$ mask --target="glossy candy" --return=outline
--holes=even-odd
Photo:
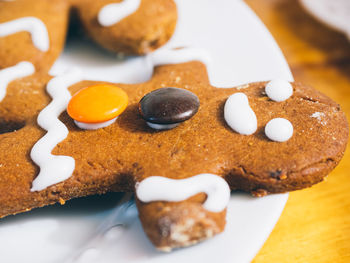
[[[200,103],[198,97],[193,93],[187,90],[178,88],[162,88],[153,91],[144,96],[141,100],[139,104],[139,110],[142,117],[146,120],[150,127],[157,129],[167,129],[172,128],[178,124],[189,119],[194,116],[197,112],[199,108]]]
[[[77,122],[85,124],[97,124],[106,122],[116,118],[118,116],[124,111],[128,103],[128,95],[121,89],[113,85],[103,84],[99,84],[101,85],[96,85],[85,88],[76,93],[72,98],[69,103],[67,109],[68,114]]]

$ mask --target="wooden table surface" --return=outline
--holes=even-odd
[[[325,181],[311,188],[290,193],[290,197],[279,221],[264,246],[253,261],[253,263],[282,263],[291,262],[295,263],[350,262],[350,152],[348,148],[343,159],[337,168],[327,177]],[[296,80],[309,84],[326,94],[339,103],[349,118],[350,115],[350,43],[343,35],[328,28],[314,19],[305,12],[296,0],[245,0],[262,20],[275,38],[283,52],[290,66]]]

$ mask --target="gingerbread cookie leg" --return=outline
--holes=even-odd
[[[220,233],[224,230],[226,222],[226,210],[219,213],[208,212],[203,208],[201,203],[204,198],[200,198],[200,202],[190,201],[178,203],[173,203],[157,202],[145,204],[137,201],[139,215],[144,231],[150,240],[157,249],[166,252],[172,251],[172,249],[189,246],[210,238]]]
[[[177,19],[177,9],[173,0],[105,0],[101,1],[87,0],[75,0],[75,6],[82,23],[91,38],[105,48],[111,51],[116,52],[142,55],[150,52],[165,44],[170,38],[174,32]]]
[[[24,0],[20,1],[0,1],[0,69],[6,68],[12,66],[22,61],[28,61],[34,64],[36,70],[48,71],[60,53],[64,45],[69,13],[69,7],[67,1],[55,0],[50,1],[44,0]]]
[[[223,231],[226,223],[226,208],[230,195],[230,190],[226,182],[218,176],[211,174],[201,174],[186,179],[178,180],[174,180],[161,177],[151,177],[144,180],[136,186],[136,196],[139,198],[137,204],[139,212],[139,216],[146,234],[157,249],[168,252],[175,248],[189,246],[209,238]],[[204,191],[207,194],[196,194]]]

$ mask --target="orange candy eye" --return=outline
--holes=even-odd
[[[120,115],[125,109],[128,103],[128,95],[121,89],[113,85],[103,84],[99,84],[101,85],[96,85],[85,88],[77,92],[71,99],[68,105],[67,109],[68,115],[76,121],[86,123],[96,123],[105,122],[114,118]]]

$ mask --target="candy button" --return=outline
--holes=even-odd
[[[197,112],[199,108],[200,103],[198,97],[193,93],[187,90],[179,88],[173,88],[163,88],[155,90],[149,93],[142,98],[139,104],[139,110],[142,117],[147,123],[151,128],[163,130],[164,129],[170,129],[175,127],[182,122],[187,120],[194,116]]]
[[[68,105],[67,110],[69,116],[73,118],[78,126],[83,129],[96,129],[108,126],[113,123],[118,116],[124,111],[128,103],[128,96],[123,90],[113,85],[104,84],[100,84],[85,88],[77,92],[71,99]]]

